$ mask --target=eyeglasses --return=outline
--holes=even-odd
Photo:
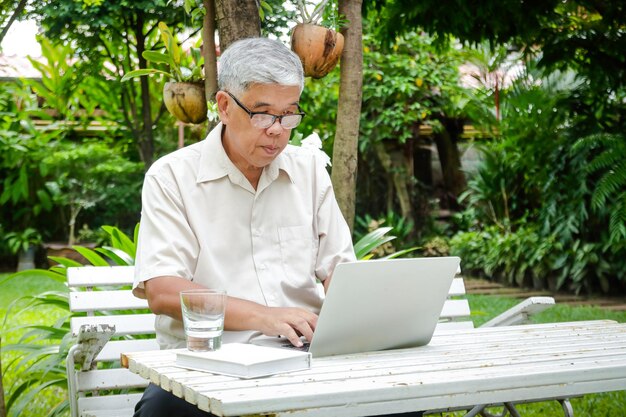
[[[252,126],[259,129],[266,129],[274,125],[275,121],[278,119],[281,126],[285,129],[292,129],[298,126],[305,114],[297,104],[299,113],[280,115],[275,115],[264,112],[253,112],[240,102],[234,95],[229,92],[227,93],[236,103],[239,107],[249,114]]]

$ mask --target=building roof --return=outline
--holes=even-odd
[[[34,68],[28,57],[15,55],[8,55],[0,54],[0,80],[12,80],[20,78],[33,78],[37,79],[41,78],[40,72]],[[41,56],[32,58],[36,60],[42,60]]]

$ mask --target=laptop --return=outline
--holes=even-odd
[[[339,264],[335,269],[325,300],[321,309],[313,338],[308,348],[313,357],[317,357],[420,346],[428,344],[432,337],[452,282],[460,263],[460,257],[430,257],[358,261]],[[255,343],[266,345],[290,345],[287,339],[281,338],[262,339]]]

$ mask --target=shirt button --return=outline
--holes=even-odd
[[[253,234],[256,238],[257,237],[261,236],[261,230],[257,229],[256,228],[253,232]]]
[[[264,264],[262,264],[257,267],[261,270],[265,270],[266,269],[266,265]]]

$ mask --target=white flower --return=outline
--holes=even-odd
[[[207,101],[207,117],[209,121],[214,122],[218,121],[219,119],[218,107],[216,102],[214,101]]]
[[[308,136],[301,141],[301,147],[313,150],[319,153],[319,157],[320,156],[327,166],[332,166],[331,160],[329,156],[322,150],[322,140],[316,132],[314,132]]]
[[[321,139],[317,133],[313,132],[308,136],[301,141],[301,146],[306,148],[321,149],[322,147],[322,143]]]

